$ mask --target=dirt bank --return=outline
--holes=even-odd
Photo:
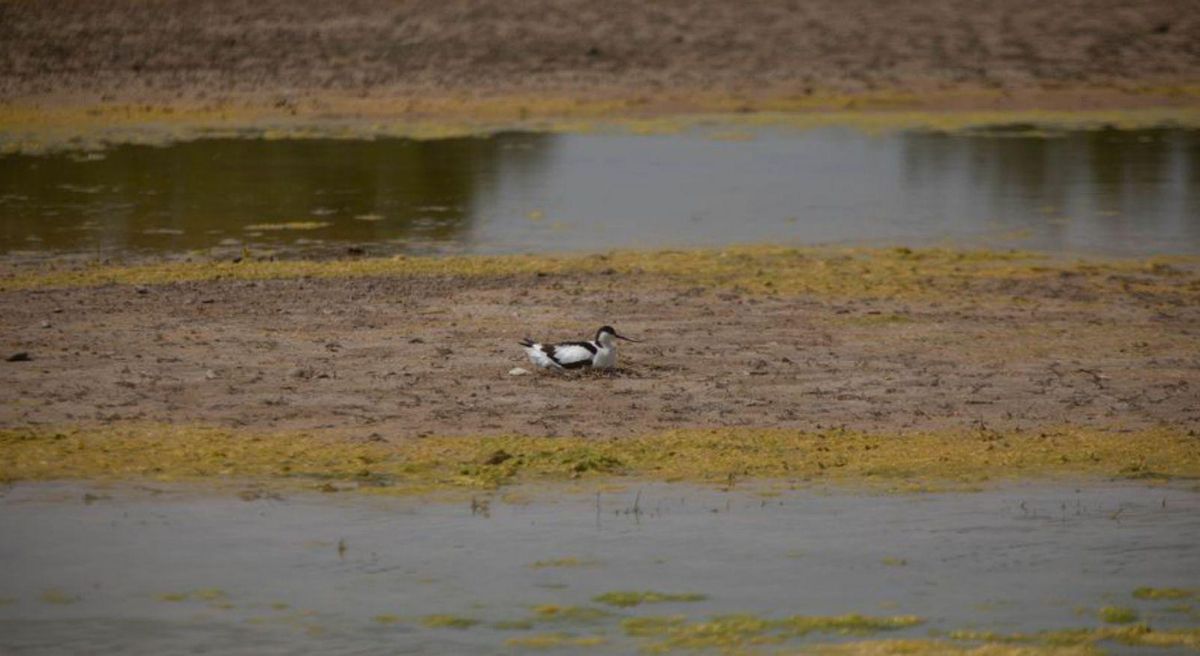
[[[28,353],[31,361],[1,363],[0,426],[152,421],[275,430],[331,430],[340,435],[396,438],[426,435],[630,436],[688,427],[846,428],[888,434],[918,431],[1035,430],[1048,426],[1075,425],[1114,430],[1168,427],[1186,432],[1200,429],[1200,273],[1194,263],[1057,263],[1020,255],[890,251],[846,254],[770,249],[566,258],[504,257],[222,264],[176,264],[130,269],[87,269],[37,276],[12,271],[0,287],[0,349]],[[606,322],[646,342],[622,346],[622,370],[610,376],[508,375],[513,367],[531,368],[516,343],[520,338],[579,339]]]
[[[584,105],[597,112],[733,110],[810,107],[1038,108],[1079,109],[1196,104],[1200,73],[1200,15],[1194,2],[1155,0],[1137,3],[1074,0],[983,3],[972,0],[927,0],[881,3],[870,0],[813,0],[805,2],[694,0],[668,3],[504,2],[360,0],[333,4],[310,0],[118,1],[54,0],[0,3],[0,97],[9,105],[40,107],[151,106],[168,110],[226,111],[233,106],[253,107],[275,116],[375,113],[471,114],[487,108],[556,114]]]

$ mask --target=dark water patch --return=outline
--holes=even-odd
[[[945,243],[1120,255],[1200,252],[1200,132],[1183,129],[1039,131],[1028,125],[1001,125],[968,132],[901,132],[876,135],[836,127],[799,132],[763,129],[736,140],[713,138],[713,131],[654,136],[516,133],[426,141],[401,139],[337,140],[208,139],[159,147],[123,145],[102,152],[0,156],[0,250],[114,255],[215,250],[218,254],[271,250],[301,255],[414,252],[543,252],[638,247],[712,246],[756,242],[932,245]]]

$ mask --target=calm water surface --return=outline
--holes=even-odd
[[[429,141],[382,139],[376,141],[211,139],[160,147],[124,145],[98,153],[0,157],[0,252],[179,253],[197,250],[240,252],[243,247],[337,254],[354,245],[376,255],[397,252],[548,252],[636,247],[715,246],[733,243],[957,245],[1119,255],[1200,254],[1200,132],[1170,129],[1130,131],[1100,130],[1049,134],[1000,130],[970,133],[903,132],[874,136],[847,129],[800,131],[762,129],[731,141],[701,131],[668,136],[508,134]]]
[[[606,639],[596,653],[634,653],[655,640],[627,635],[620,622],[631,617],[681,615],[691,622],[730,612],[778,618],[796,615],[920,615],[926,624],[873,637],[927,637],[931,630],[975,629],[1005,633],[1102,626],[1095,612],[1104,605],[1131,607],[1154,628],[1197,626],[1200,619],[1190,602],[1138,600],[1130,593],[1140,586],[1200,587],[1200,495],[1193,487],[1090,483],[1003,487],[978,493],[885,496],[848,492],[801,491],[769,496],[674,485],[649,485],[599,494],[555,489],[482,497],[474,504],[312,493],[240,499],[235,488],[219,494],[172,488],[99,487],[63,484],[16,485],[0,495],[0,652],[16,654],[103,653],[514,653],[510,640],[548,632]],[[705,600],[614,608],[593,599],[615,589],[707,594]],[[470,628],[429,628],[421,620],[434,613],[476,620]],[[571,618],[548,617],[535,609],[544,604],[590,609]],[[815,634],[787,647],[846,638]]]

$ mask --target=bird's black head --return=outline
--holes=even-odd
[[[641,341],[626,337],[617,333],[614,328],[608,325],[606,325],[597,330],[596,339],[597,342],[601,341],[602,336],[606,334],[611,335],[612,337],[628,341],[635,342]]]

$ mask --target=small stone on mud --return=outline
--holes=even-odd
[[[509,370],[508,375],[513,376],[517,376],[526,375],[530,373],[529,371],[521,367],[517,367]]]
[[[51,322],[47,320],[42,320],[40,323],[40,327],[44,329],[52,327],[51,326]]]
[[[206,379],[212,380],[218,378],[218,374],[213,370],[210,369],[205,372]]]
[[[146,287],[142,286],[137,286],[139,287],[135,287],[135,292],[138,294],[143,294],[141,295],[148,294],[150,290]]]
[[[7,357],[6,360],[8,362],[17,362],[30,361],[31,358],[27,352],[17,352]]]

